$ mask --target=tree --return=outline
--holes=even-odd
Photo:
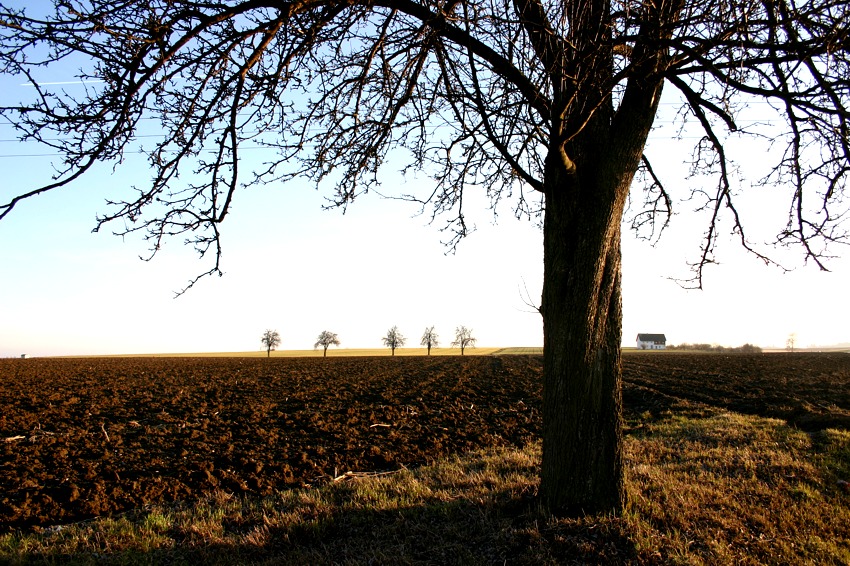
[[[464,351],[466,347],[474,347],[477,339],[472,336],[472,331],[464,326],[456,327],[455,340],[450,344],[454,347],[459,347],[461,350],[461,355],[464,355]]]
[[[340,342],[336,333],[334,333],[327,331],[322,331],[318,337],[316,342],[314,345],[314,350],[320,346],[324,347],[323,348],[323,357],[326,357],[327,352],[329,345],[334,345],[339,346]]]
[[[790,333],[786,341],[786,349],[791,352],[795,351],[796,339],[796,334],[794,333]]]
[[[731,136],[768,136],[778,150],[765,155],[772,167],[762,182],[788,188],[788,220],[776,238],[780,245],[798,244],[805,258],[824,269],[825,245],[848,238],[841,224],[848,207],[843,193],[850,173],[848,4],[830,0],[514,0],[510,2],[410,0],[331,1],[131,2],[55,2],[55,13],[31,15],[0,5],[0,70],[34,84],[35,100],[0,108],[0,114],[18,128],[22,139],[41,142],[63,157],[53,183],[28,189],[0,204],[0,218],[25,199],[70,184],[99,162],[118,163],[140,144],[150,159],[153,181],[128,195],[118,194],[95,226],[115,225],[117,234],[143,233],[156,254],[165,239],[180,236],[213,259],[207,274],[221,274],[221,226],[240,187],[305,177],[330,188],[330,203],[343,208],[379,183],[378,169],[398,155],[409,155],[409,169],[426,171],[434,180],[432,193],[403,195],[446,219],[450,247],[467,233],[463,196],[470,191],[485,191],[495,207],[510,196],[516,215],[543,216],[544,282],[540,309],[544,324],[543,453],[540,492],[545,507],[558,513],[617,512],[623,507],[621,399],[621,230],[628,201],[632,226],[653,237],[669,223],[675,193],[656,170],[645,148],[665,86],[682,107],[670,119],[699,128],[690,165],[705,181],[688,182],[679,198],[696,202],[705,215],[705,234],[694,264],[693,286],[702,287],[704,268],[714,262],[718,234],[731,231],[745,248],[767,263],[772,261],[747,238],[734,184],[737,178],[725,141]],[[38,81],[56,66],[82,62],[79,79],[91,82],[79,97]],[[278,155],[248,174],[239,167],[242,146],[276,149]],[[760,102],[769,119],[744,126],[748,106]],[[142,124],[158,124],[157,137],[142,136]]]
[[[261,342],[267,352],[267,357],[270,357],[270,352],[275,349],[281,344],[281,339],[278,331],[274,330],[267,329],[263,334],[261,338]]]
[[[404,346],[406,340],[395,325],[388,331],[386,336],[382,338],[383,344],[391,349],[391,355],[394,355],[395,349]]]
[[[420,345],[427,347],[427,355],[430,355],[431,349],[433,347],[437,347],[439,344],[438,339],[439,337],[435,331],[435,327],[431,326],[426,328],[422,336],[421,340]]]

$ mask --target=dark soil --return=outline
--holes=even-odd
[[[448,357],[430,358],[111,358],[0,360],[0,532],[76,521],[158,502],[196,499],[217,490],[262,495],[284,487],[311,485],[351,471],[380,471],[421,465],[448,454],[485,446],[522,445],[539,435],[541,359],[530,357]]]
[[[489,446],[526,444],[541,434],[541,356],[480,357],[272,358],[105,358],[0,360],[0,532],[66,523],[158,503],[201,498],[217,490],[263,496],[284,487],[314,485],[350,471],[381,471],[421,465],[453,453]],[[850,426],[850,354],[717,354],[637,353],[624,356],[624,401],[628,420],[662,416],[681,403],[704,404],[741,412],[783,418],[803,429]]]
[[[850,429],[850,353],[699,354],[691,353],[658,352],[654,353],[634,353],[624,357],[625,402],[640,389],[646,389],[645,401],[652,399],[663,407],[665,400],[686,400],[722,408],[741,413],[782,419],[801,430],[814,431],[829,428]]]

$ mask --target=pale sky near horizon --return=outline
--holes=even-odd
[[[495,225],[484,199],[469,194],[466,211],[477,230],[450,255],[441,243],[440,220],[429,227],[428,216],[415,216],[416,206],[370,194],[350,206],[347,213],[321,210],[324,198],[305,181],[241,191],[224,226],[223,277],[207,278],[179,299],[173,293],[210,266],[177,240],[171,240],[151,262],[139,261],[147,246],[138,238],[119,239],[106,230],[93,235],[95,214],[107,211],[103,201],[110,195],[128,195],[130,184],[144,184],[149,177],[141,156],[132,156],[114,172],[104,166],[68,187],[22,202],[0,225],[0,297],[0,357],[102,354],[258,351],[263,330],[277,328],[283,339],[280,349],[310,349],[321,330],[337,332],[344,348],[378,348],[388,328],[396,324],[415,348],[426,326],[435,325],[443,346],[451,342],[456,325],[471,327],[480,347],[542,346],[542,319],[525,304],[525,288],[536,303],[542,286],[542,233],[535,223],[513,219],[508,201]],[[703,291],[686,290],[670,279],[688,277],[687,261],[695,261],[706,218],[692,213],[693,204],[677,202],[672,226],[654,247],[623,230],[623,344],[631,347],[638,332],[665,333],[669,343],[699,342],[736,346],[748,342],[764,347],[782,347],[793,332],[800,347],[850,344],[850,306],[845,298],[850,266],[847,256],[829,261],[830,273],[800,264],[801,252],[761,248],[795,270],[789,273],[764,265],[725,235],[718,248],[719,265],[706,269]],[[51,173],[51,150],[20,144],[10,124],[0,124],[0,201],[40,185]],[[754,175],[742,182],[742,210],[752,241],[769,241],[784,225],[788,201],[781,189],[749,187]],[[687,186],[681,166],[682,144],[662,129],[653,134],[646,152],[673,193],[682,196]],[[399,184],[428,186],[428,176],[402,180],[391,165],[385,169],[384,193],[393,193]],[[0,97],[18,100],[27,96],[21,77],[0,77]],[[744,167],[757,166],[766,149],[750,143],[736,148]],[[73,71],[50,80],[74,82]],[[831,252],[848,255],[841,246]]]

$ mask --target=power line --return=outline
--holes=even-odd
[[[0,158],[10,158],[49,157],[61,157],[64,155],[60,153],[23,154],[4,154],[0,153]],[[239,147],[238,150],[241,151],[263,149],[271,149],[273,148],[262,146],[250,146],[246,147]],[[148,153],[143,150],[130,150],[123,153],[126,154],[132,154],[145,155]],[[219,149],[201,149],[200,152],[207,153],[217,153]],[[171,153],[175,152],[177,150],[172,150]]]

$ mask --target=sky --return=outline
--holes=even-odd
[[[440,221],[429,226],[429,215],[417,216],[416,206],[370,193],[342,212],[322,209],[325,197],[306,181],[241,190],[223,227],[223,277],[206,278],[178,299],[174,294],[211,265],[177,240],[170,241],[150,263],[138,259],[148,251],[141,238],[117,238],[106,229],[92,234],[96,214],[108,210],[103,201],[111,195],[127,195],[131,184],[143,184],[150,176],[141,156],[131,156],[120,168],[102,167],[72,185],[23,202],[0,225],[0,357],[254,351],[262,349],[260,338],[265,329],[279,330],[283,349],[311,349],[321,330],[337,332],[344,348],[379,348],[388,329],[395,325],[415,348],[425,328],[434,325],[444,347],[452,341],[456,326],[471,328],[481,347],[542,346],[542,318],[527,303],[539,303],[542,281],[542,231],[536,223],[512,218],[508,202],[495,222],[484,198],[468,194],[467,210],[476,230],[451,254],[441,242]],[[706,269],[703,290],[686,290],[673,279],[689,277],[688,262],[696,260],[707,219],[692,212],[693,203],[678,203],[672,225],[657,243],[650,244],[623,230],[623,345],[634,346],[636,333],[665,333],[669,344],[706,343],[734,346],[746,343],[781,349],[792,332],[800,348],[850,343],[850,305],[846,299],[850,260],[846,250],[836,247],[827,273],[802,264],[800,251],[760,247],[792,270],[787,272],[763,264],[724,234],[717,249],[720,264]],[[743,172],[741,209],[751,241],[769,241],[784,225],[788,199],[782,188],[751,187],[768,148],[751,143],[731,142]],[[0,200],[36,187],[49,178],[53,156],[50,150],[19,143],[10,124],[0,124]],[[694,180],[686,180],[681,148],[694,140],[675,140],[662,119],[645,152],[671,191],[682,196]],[[385,192],[431,184],[427,176],[401,179],[390,166],[383,171]],[[28,96],[21,77],[0,77],[0,96],[18,100]],[[74,81],[72,69],[52,81]]]

